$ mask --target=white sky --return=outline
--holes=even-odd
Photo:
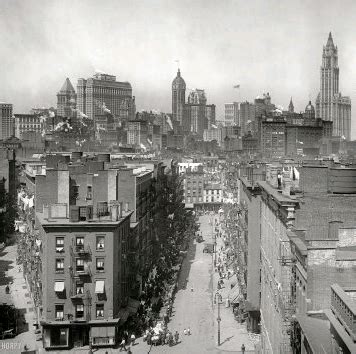
[[[177,66],[174,60],[179,59],[182,73],[188,88],[200,88],[205,89],[209,103],[217,104],[217,118],[223,115],[223,103],[237,100],[250,100],[264,92],[270,92],[273,103],[287,107],[292,95],[296,111],[304,110],[310,96],[314,105],[319,86],[322,46],[326,44],[329,31],[333,34],[334,42],[339,48],[340,86],[342,94],[351,96],[352,102],[356,104],[356,1],[305,0],[179,0],[175,1],[165,0],[115,0],[109,1],[53,0],[0,0],[0,101],[13,102],[15,113],[25,112],[34,106],[55,106],[57,93],[68,75],[75,88],[78,77],[89,77],[97,69],[116,75],[119,80],[128,81],[132,84],[138,109],[154,109],[171,112],[171,83],[176,74]],[[356,138],[356,114],[353,108],[353,137]],[[231,87],[235,84],[241,84],[240,92]]]

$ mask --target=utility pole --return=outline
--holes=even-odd
[[[221,320],[220,313],[220,305],[222,302],[222,298],[221,294],[217,291],[215,294],[214,301],[215,305],[217,302],[218,308],[218,315],[217,319],[218,325],[218,346],[220,346],[220,340],[221,336],[220,325]]]

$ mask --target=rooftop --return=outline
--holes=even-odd
[[[311,348],[313,353],[333,353],[332,349],[332,339],[331,334],[329,328],[329,324],[326,317],[318,317],[303,315],[297,315],[297,319],[301,327],[303,332],[306,337]]]

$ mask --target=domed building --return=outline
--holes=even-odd
[[[186,85],[184,80],[181,76],[180,69],[178,69],[177,75],[173,81],[172,84],[172,106],[173,120],[179,122],[181,126],[182,125],[185,100],[185,95]]]
[[[310,100],[307,106],[306,105],[304,117],[308,119],[315,119],[315,109]]]

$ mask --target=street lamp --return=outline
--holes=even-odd
[[[218,325],[218,346],[220,346],[220,324],[221,320],[220,313],[220,305],[222,302],[222,298],[221,294],[218,291],[215,293],[214,300],[215,305],[217,302],[218,306],[218,315],[217,319]]]

